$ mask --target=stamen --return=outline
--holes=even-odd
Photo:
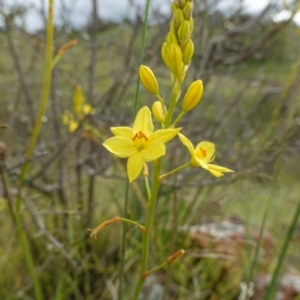
[[[207,151],[200,147],[199,149],[201,156],[206,157],[207,155]]]
[[[132,139],[134,141],[137,139],[141,139],[144,138],[147,142],[148,140],[147,136],[142,132],[140,131],[136,133]]]

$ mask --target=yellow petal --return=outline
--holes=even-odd
[[[215,146],[213,143],[204,141],[198,144],[195,149],[195,155],[200,159],[206,162],[209,162],[213,160],[215,151]]]
[[[119,136],[114,137],[110,138],[103,143],[103,146],[112,153],[116,155],[117,157],[124,158],[131,156],[136,153],[136,149],[134,149],[132,145],[132,141],[126,138]]]
[[[218,171],[210,169],[207,169],[207,171],[209,171],[212,175],[216,177],[220,177],[224,176],[224,174]]]
[[[120,136],[130,139],[131,141],[134,136],[134,133],[132,128],[128,127],[113,127],[112,126],[111,131],[115,136]]]
[[[148,147],[142,150],[142,154],[144,158],[145,161],[151,161],[155,160],[160,157],[164,155],[165,155],[165,145],[162,143],[152,143],[146,146]]]
[[[219,171],[220,172],[225,173],[230,172],[234,172],[233,170],[220,166],[212,164],[207,164],[208,168],[211,170]]]
[[[144,161],[143,157],[142,152],[136,152],[136,153],[128,158],[127,165],[127,172],[129,180],[130,183],[136,179],[138,177],[142,170],[143,169]]]
[[[184,146],[185,145],[187,147],[192,157],[196,156],[195,155],[195,151],[193,145],[190,141],[190,140],[186,138],[183,134],[179,133],[178,134],[178,135],[180,139]]]
[[[153,132],[154,128],[151,117],[151,113],[150,109],[146,106],[142,107],[137,114],[136,118],[133,125],[133,131],[136,133],[140,131],[144,133],[147,136],[151,136],[149,135]]]
[[[159,142],[165,143],[169,141],[175,137],[179,132],[181,129],[182,128],[178,128],[174,129],[164,129],[158,130],[151,134],[149,141],[151,143],[161,143]]]
[[[195,166],[202,167],[204,169],[208,169],[208,164],[203,161],[197,157],[195,155],[193,158],[192,156],[191,163],[191,164]]]

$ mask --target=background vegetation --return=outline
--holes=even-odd
[[[298,203],[300,194],[299,176],[300,130],[299,102],[300,86],[300,42],[299,29],[291,22],[273,23],[270,18],[277,9],[270,4],[259,16],[249,16],[236,11],[225,17],[208,1],[195,2],[194,16],[196,27],[194,31],[195,54],[187,82],[200,78],[204,81],[205,93],[198,109],[182,120],[186,133],[195,144],[201,140],[208,140],[217,144],[216,162],[236,171],[234,174],[218,180],[196,168],[191,168],[163,182],[157,207],[150,262],[160,262],[180,248],[186,249],[186,255],[169,268],[148,278],[142,299],[262,299],[278,260],[278,256]],[[99,233],[97,241],[90,239],[87,230],[116,215],[122,215],[126,182],[124,161],[115,159],[102,147],[102,141],[110,135],[110,126],[131,124],[141,43],[142,13],[137,15],[134,21],[117,24],[104,23],[95,15],[96,1],[92,1],[95,7],[89,24],[85,29],[75,30],[67,23],[55,28],[55,52],[69,40],[77,39],[78,45],[68,50],[52,72],[51,94],[41,133],[22,192],[24,206],[22,211],[24,228],[29,241],[37,274],[42,285],[43,299],[117,299],[119,255],[120,226],[115,224]],[[0,118],[1,124],[0,163],[0,231],[0,299],[34,299],[32,284],[17,233],[14,209],[20,171],[35,118],[43,82],[45,42],[45,31],[29,34],[15,19],[25,17],[25,7],[6,7],[3,3],[0,14],[6,25],[0,33]],[[144,62],[154,70],[162,90],[161,94],[167,97],[169,72],[161,62],[160,49],[168,29],[168,20],[157,14],[157,23],[149,27]],[[295,299],[300,293],[300,229],[299,224],[294,233],[281,273],[277,295],[283,295],[281,299]],[[78,130],[72,133],[62,123],[62,115],[65,110],[73,111],[72,99],[75,85],[82,85],[86,101],[96,109],[96,113],[82,121]],[[126,237],[125,289],[128,293],[137,272],[141,242],[140,232],[129,227]],[[138,180],[130,186],[128,216],[135,220],[142,220],[145,205],[143,181]],[[169,170],[176,166],[179,159],[189,159],[187,152],[177,140],[170,144],[165,169]],[[139,104],[150,106],[154,98],[141,88]],[[94,131],[87,131],[84,122],[93,126]]]

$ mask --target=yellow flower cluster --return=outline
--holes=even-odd
[[[62,124],[68,126],[69,132],[74,132],[78,129],[79,125],[79,122],[89,115],[93,115],[95,113],[95,109],[89,104],[86,104],[82,88],[80,85],[76,85],[74,90],[73,101],[73,109],[74,111],[76,116],[69,111],[67,109],[62,116]]]
[[[211,163],[215,157],[215,144],[208,142],[201,142],[194,148],[192,143],[183,134],[179,133],[182,128],[175,128],[177,124],[185,114],[195,108],[201,99],[203,94],[203,84],[201,80],[197,80],[192,83],[187,90],[183,98],[181,106],[181,111],[175,120],[172,125],[172,119],[176,105],[181,93],[181,86],[194,53],[194,46],[191,36],[194,26],[192,15],[193,5],[192,0],[177,0],[172,3],[171,8],[173,16],[170,26],[170,30],[162,47],[161,53],[164,64],[168,67],[171,72],[173,86],[171,99],[168,108],[166,107],[163,99],[159,93],[160,91],[158,82],[152,70],[148,66],[141,65],[139,69],[139,77],[142,84],[146,90],[158,99],[152,104],[152,113],[157,122],[161,124],[162,129],[155,131],[152,121],[150,109],[146,106],[140,109],[137,115],[132,128],[128,127],[114,127],[110,129],[115,136],[105,141],[103,145],[112,153],[121,158],[128,158],[127,167],[127,173],[130,182],[134,181],[140,174],[146,162],[154,161],[165,154],[165,143],[169,141],[178,135],[183,145],[187,147],[191,157],[190,163],[184,165],[159,177],[162,179],[188,166],[195,166],[200,167],[208,171],[216,177],[222,176],[227,172],[234,172],[231,170]]]

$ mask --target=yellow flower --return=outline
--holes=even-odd
[[[66,110],[62,116],[62,121],[63,125],[67,125],[69,128],[69,130],[71,133],[76,131],[79,125],[79,123],[78,122],[74,120],[74,117],[72,113],[67,110]]]
[[[212,164],[209,163],[214,160],[215,156],[215,145],[212,143],[204,141],[199,143],[194,149],[193,145],[190,140],[185,137],[184,135],[179,133],[178,135],[181,141],[188,149],[191,155],[191,159],[190,163],[195,166],[201,167],[205,169],[210,172],[210,173],[216,177],[220,177],[224,175],[223,173],[231,172],[235,172],[234,171],[224,167],[219,166]]]
[[[85,104],[85,99],[82,88],[80,85],[76,85],[74,90],[73,101],[73,108],[76,114],[79,119],[83,119],[85,117],[83,116],[92,115],[95,113],[95,109],[89,104]]]
[[[102,144],[112,153],[118,157],[123,158],[128,158],[127,167],[127,172],[130,183],[138,177],[142,170],[144,163],[149,161],[153,161],[162,156],[165,155],[165,143],[175,137],[182,128],[172,129],[162,129],[154,132],[154,128],[151,117],[151,112],[149,108],[145,106],[139,110],[132,128],[128,127],[112,127],[111,130],[115,137],[110,138]]]

